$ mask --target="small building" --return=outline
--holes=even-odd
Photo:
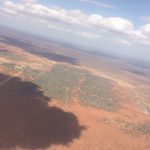
[[[14,66],[14,69],[16,70],[20,70],[24,67],[22,66]]]

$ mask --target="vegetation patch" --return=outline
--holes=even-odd
[[[99,109],[103,109],[109,111],[113,111],[117,109],[117,102],[114,97],[112,93],[112,83],[110,80],[100,77],[92,75],[90,72],[73,67],[68,67],[70,66],[60,64],[56,64],[50,70],[45,72],[40,70],[36,70],[29,67],[24,67],[23,69],[23,73],[26,80],[30,80],[41,87],[41,88],[46,96],[63,101],[64,102],[70,103],[72,100],[72,91],[77,88],[79,89],[78,93],[78,99],[81,104],[91,106]]]
[[[75,69],[70,67],[68,67],[64,65],[54,65],[54,66],[51,71],[45,72],[44,72],[38,76],[37,77],[35,80],[36,83],[40,85],[43,89],[45,94],[50,97],[61,100],[64,102],[71,102],[71,93],[74,87],[76,87],[78,84],[78,80],[80,73],[81,73],[79,69]]]
[[[150,122],[148,121],[146,121],[143,123],[136,124],[131,122],[125,121],[124,121],[120,124],[120,128],[126,132],[127,133],[133,136],[147,135],[150,136]]]
[[[141,124],[137,125],[137,130],[138,130],[140,134],[147,135],[149,135],[150,137],[150,122],[148,121],[145,122]]]
[[[1,65],[3,68],[5,73],[7,74],[12,73],[10,74],[15,74],[19,72],[20,70],[21,72],[21,67],[16,65],[17,64],[11,63],[2,63]]]
[[[117,109],[117,101],[116,101],[112,92],[112,87],[113,85],[111,81],[105,78],[92,75],[90,73],[86,73],[85,75],[84,73],[84,81],[82,85],[81,84],[81,89],[79,95],[80,102],[83,104],[92,106],[97,108],[102,109],[109,111],[113,111]]]
[[[15,61],[19,61],[23,60],[23,57],[16,55],[13,53],[7,50],[0,50],[0,57],[6,58],[6,59]]]
[[[15,66],[15,64],[11,63],[2,63],[1,65],[7,69],[12,70],[14,70]]]
[[[24,78],[25,80],[29,80],[30,81],[31,80],[35,82],[35,80],[37,77],[38,76],[43,72],[40,70],[36,70],[30,67],[27,66],[23,68],[23,72]]]

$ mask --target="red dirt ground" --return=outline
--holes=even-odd
[[[150,121],[150,115],[144,114],[142,110],[134,104],[132,98],[128,94],[128,88],[132,88],[132,83],[131,85],[132,78],[125,77],[120,75],[116,69],[114,72],[114,76],[110,73],[106,72],[106,74],[102,71],[97,71],[87,67],[91,71],[95,74],[104,76],[105,77],[110,77],[110,79],[117,81],[118,84],[113,89],[116,97],[119,101],[120,107],[116,112],[109,112],[102,110],[98,110],[93,108],[82,106],[78,103],[76,94],[77,88],[73,92],[74,96],[73,99],[74,103],[69,105],[67,104],[61,103],[56,100],[51,101],[49,104],[50,107],[55,106],[61,109],[65,112],[70,112],[74,114],[79,119],[79,124],[85,126],[85,130],[83,130],[79,138],[75,140],[67,145],[53,145],[43,150],[101,150],[150,150],[150,136],[142,135],[133,137],[132,135],[128,134],[124,131],[120,127],[124,121],[131,122],[136,124],[137,123],[146,121]],[[31,55],[21,51],[19,48],[11,47],[4,45],[6,49],[10,49],[17,54],[20,55],[24,54],[28,59],[28,63],[22,62],[22,64],[29,64],[31,60],[31,66],[38,67],[42,64],[51,64],[52,62],[45,59],[40,59],[39,57]],[[15,149],[21,149],[19,146]],[[129,82],[126,81],[130,78]],[[120,79],[124,79],[124,81]],[[93,61],[88,61],[91,62]]]
[[[69,111],[75,114],[79,120],[80,124],[85,126],[86,128],[82,133],[79,139],[75,140],[67,146],[61,146],[55,145],[50,147],[49,149],[56,150],[60,150],[58,149],[65,150],[74,150],[76,149],[81,150],[85,149],[86,150],[149,150],[150,148],[150,137],[146,136],[133,137],[130,135],[126,133],[119,128],[119,123],[115,120],[119,119],[131,121],[135,120],[140,121],[146,119],[146,120],[150,120],[150,118],[144,115],[140,114],[140,112],[135,112],[136,108],[127,106],[129,108],[128,110],[124,109],[124,108],[115,113],[112,113],[106,112],[102,110],[98,110],[91,108],[83,107],[76,103],[72,105],[66,106],[56,102],[54,102],[49,105],[55,105],[59,107],[65,111]]]

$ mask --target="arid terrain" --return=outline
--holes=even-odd
[[[150,150],[150,63],[145,61],[142,62],[137,60],[119,57],[115,57],[104,53],[94,53],[84,50],[82,51],[72,46],[57,42],[38,38],[1,27],[0,28],[0,150],[14,149],[19,150],[29,149],[36,150]]]

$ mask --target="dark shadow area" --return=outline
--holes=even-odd
[[[147,75],[143,72],[139,70],[131,69],[127,69],[123,68],[123,70],[124,70],[131,73],[142,76],[146,76]]]
[[[5,49],[0,49],[0,53],[6,53],[11,52],[9,50]]]
[[[30,53],[36,55],[47,58],[47,59],[59,62],[70,63],[68,64],[78,65],[78,63],[77,59],[73,57],[67,56],[60,54],[58,54],[51,52],[47,49],[43,49],[40,47],[35,46],[31,44],[25,42],[17,39],[5,36],[2,36],[2,37],[4,40],[1,39],[0,42],[1,42],[11,45],[24,49],[25,51]]]
[[[150,69],[150,62],[146,61],[136,60],[138,59],[131,59],[133,60],[128,60],[128,64],[130,64],[141,68],[142,69],[146,68],[144,69]]]
[[[59,62],[67,63],[75,65],[78,65],[77,59],[72,57],[67,56],[60,54],[58,54],[50,52],[46,52],[42,51],[44,52],[40,51],[33,51],[30,53],[35,54],[36,54],[36,55],[44,57],[50,60],[56,61]]]
[[[23,41],[13,38],[5,36],[1,36],[4,40],[1,39],[0,42],[1,42],[11,45],[21,48],[26,49],[30,49],[31,47],[31,49],[35,47],[31,44],[29,44]]]
[[[19,145],[21,148],[32,149],[43,149],[53,144],[60,144],[67,145],[75,139],[80,138],[81,131],[85,129],[85,127],[79,125],[77,118],[74,114],[68,112],[64,112],[64,111],[56,107],[48,107],[47,105],[49,98],[44,96],[42,91],[40,91],[38,86],[30,82],[23,81],[17,77],[15,77],[4,84],[0,85],[0,149],[7,149],[14,148]],[[0,83],[11,77],[1,74],[0,74]]]
[[[104,52],[96,51],[91,51],[93,52],[89,51],[86,51],[86,53],[96,56],[107,58],[112,59],[122,59],[120,58],[119,57],[114,55],[110,53],[109,54]]]

